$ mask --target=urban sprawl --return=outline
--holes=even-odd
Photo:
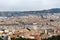
[[[38,14],[40,15],[35,15],[31,14],[22,16],[18,16],[14,17],[16,16],[8,17],[4,17],[0,16],[0,37],[4,40],[6,39],[4,38],[8,36],[8,40],[11,40],[11,38],[20,38],[18,37],[26,38],[35,39],[39,40],[50,37],[60,35],[60,13],[56,14],[58,13],[50,14],[52,13],[48,13],[46,14],[40,14],[42,15]]]

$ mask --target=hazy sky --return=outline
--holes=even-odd
[[[0,10],[4,10],[2,11],[7,10],[21,10],[19,11],[24,10],[22,11],[29,10],[40,10],[53,8],[60,8],[60,0],[0,0]]]

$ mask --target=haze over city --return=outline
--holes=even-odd
[[[0,0],[0,40],[60,40],[60,0]]]

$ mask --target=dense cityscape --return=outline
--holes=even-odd
[[[0,0],[0,40],[60,40],[60,0]]]
[[[38,14],[40,15],[36,14],[30,14],[19,16],[13,16],[9,17],[3,16],[0,17],[0,37],[4,40],[13,40],[10,38],[21,38],[19,37],[24,38],[29,39],[27,38],[32,39],[40,40],[54,36],[60,35],[60,13],[56,14],[58,13],[52,13],[54,14],[48,13],[46,14]]]

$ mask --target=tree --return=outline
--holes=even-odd
[[[60,36],[59,35],[57,36],[53,36],[47,39],[42,39],[45,40],[60,40]]]
[[[1,37],[0,40],[3,40]]]
[[[13,38],[10,40],[37,40],[35,39],[24,38],[20,37],[18,38]]]

